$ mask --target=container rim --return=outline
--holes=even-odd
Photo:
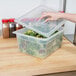
[[[43,36],[47,37],[49,37],[58,29],[65,23],[65,20],[64,20],[57,25],[55,27],[53,30],[47,33],[45,33],[44,32],[44,36],[43,33],[40,31],[35,29],[31,27],[29,27],[24,23],[20,22],[22,21],[16,20],[14,20],[20,24],[24,25],[25,27],[36,32],[40,34],[42,34]]]
[[[26,28],[24,28],[13,32],[14,34],[23,36],[35,39],[37,40],[48,41],[49,39],[54,37],[60,33],[63,32],[63,29],[59,31],[55,34],[50,36],[50,37],[43,38],[39,38],[27,35],[19,33],[17,32],[24,29]]]

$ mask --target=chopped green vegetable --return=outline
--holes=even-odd
[[[28,30],[28,31],[24,33],[24,34],[32,36],[36,36],[36,33],[34,31],[30,30]]]
[[[39,34],[34,31],[30,30],[27,31],[23,34],[27,35],[32,36],[39,38],[47,38],[45,37],[44,36]],[[55,31],[52,35],[58,32],[59,31]]]
[[[23,34],[27,35],[32,36],[39,38],[47,38],[39,34],[34,31],[30,30],[27,31]]]

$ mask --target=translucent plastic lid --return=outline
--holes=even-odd
[[[45,36],[45,37],[49,37],[51,35],[64,24],[64,20],[60,19],[56,21],[53,21],[45,22],[46,18],[40,19],[41,16],[43,12],[57,12],[52,9],[45,6],[39,6],[37,7],[24,15],[15,20],[16,22],[26,27],[27,28],[28,28],[36,32]]]

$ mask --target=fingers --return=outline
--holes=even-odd
[[[40,16],[40,20],[46,17],[47,19],[46,18],[45,22],[56,20],[57,20],[56,15],[56,13],[50,12],[43,12],[41,18]]]
[[[45,22],[52,21],[53,21],[53,18],[49,18],[45,20]]]
[[[46,15],[43,15],[39,18],[42,19],[46,17],[48,17],[47,13]]]
[[[41,17],[39,18],[42,19],[49,16],[48,12],[43,12]]]

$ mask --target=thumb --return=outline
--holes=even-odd
[[[44,21],[46,22],[55,20],[53,18],[49,18]]]

